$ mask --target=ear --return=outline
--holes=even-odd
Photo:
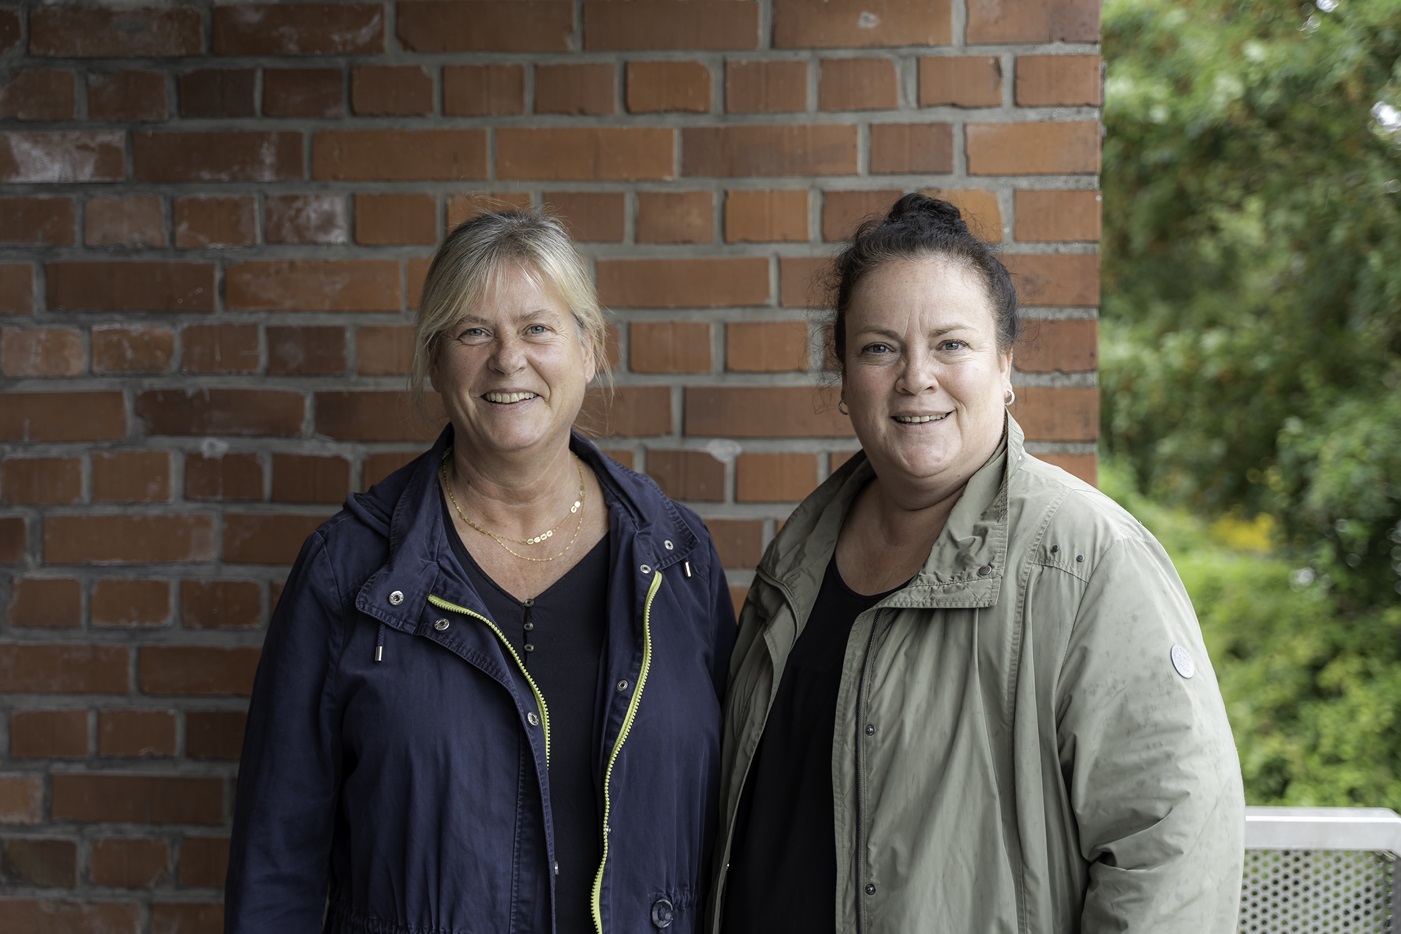
[[[1013,390],[1011,376],[1013,368],[1013,352],[1009,350],[1003,353],[999,353],[998,358],[999,371],[1001,375],[1004,391],[1009,391]]]
[[[581,327],[581,338],[580,342],[585,380],[586,385],[592,382],[597,372],[597,364],[592,341],[587,333],[582,333]]]

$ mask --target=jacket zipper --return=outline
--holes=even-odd
[[[865,683],[875,634],[880,621],[881,611],[878,610],[872,624],[863,656],[860,678],[858,684],[857,715],[855,719],[856,740],[855,745],[856,801],[856,851],[854,855],[856,883],[855,901],[857,934],[863,930],[863,908],[865,895],[864,874],[865,817],[864,812],[865,799],[861,755],[865,714],[866,694]]]
[[[654,573],[644,606],[643,625],[643,656],[634,691],[623,722],[609,758],[604,778],[604,807],[602,837],[602,856],[592,889],[591,902],[592,918],[596,934],[603,934],[603,925],[601,913],[601,893],[609,852],[609,821],[611,806],[610,785],[612,771],[635,718],[650,669],[652,646],[650,632],[650,610],[655,596],[660,587],[662,576],[659,570]]]
[[[512,658],[531,689],[535,699],[543,728],[546,765],[548,771],[550,756],[550,730],[548,708],[545,700],[536,683],[526,669],[517,652],[497,626],[488,618],[471,610],[454,604],[435,596],[430,595],[428,599],[431,604],[441,609],[465,615],[479,620],[489,627]]]

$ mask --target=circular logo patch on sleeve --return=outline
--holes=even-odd
[[[1172,664],[1179,675],[1185,679],[1191,679],[1195,673],[1195,664],[1189,652],[1181,646],[1176,644],[1171,647],[1170,656]]]

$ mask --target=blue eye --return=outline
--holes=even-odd
[[[548,329],[545,325],[535,324],[527,328],[526,333],[532,335],[541,335],[547,333]]]
[[[967,349],[968,345],[964,340],[952,339],[943,342],[939,345],[940,349],[949,350],[962,350]]]
[[[881,354],[892,352],[892,348],[888,344],[881,342],[869,344],[862,348],[862,353]]]

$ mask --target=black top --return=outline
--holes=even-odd
[[[771,934],[776,931],[829,932],[835,931],[836,865],[832,764],[837,697],[848,639],[856,617],[894,591],[873,595],[856,594],[841,580],[834,557],[828,564],[818,597],[789,657],[745,784],[737,814],[725,894],[723,931],[727,934]]]
[[[606,627],[609,548],[606,534],[573,568],[541,594],[522,602],[498,586],[474,561],[456,533],[444,499],[444,518],[453,550],[485,604],[488,616],[512,644],[547,703],[550,721],[550,754],[549,781],[556,863],[556,934],[582,934],[593,931],[591,902],[594,877],[602,857],[599,779],[594,763],[595,712]],[[529,696],[529,685],[521,678],[521,688]]]

